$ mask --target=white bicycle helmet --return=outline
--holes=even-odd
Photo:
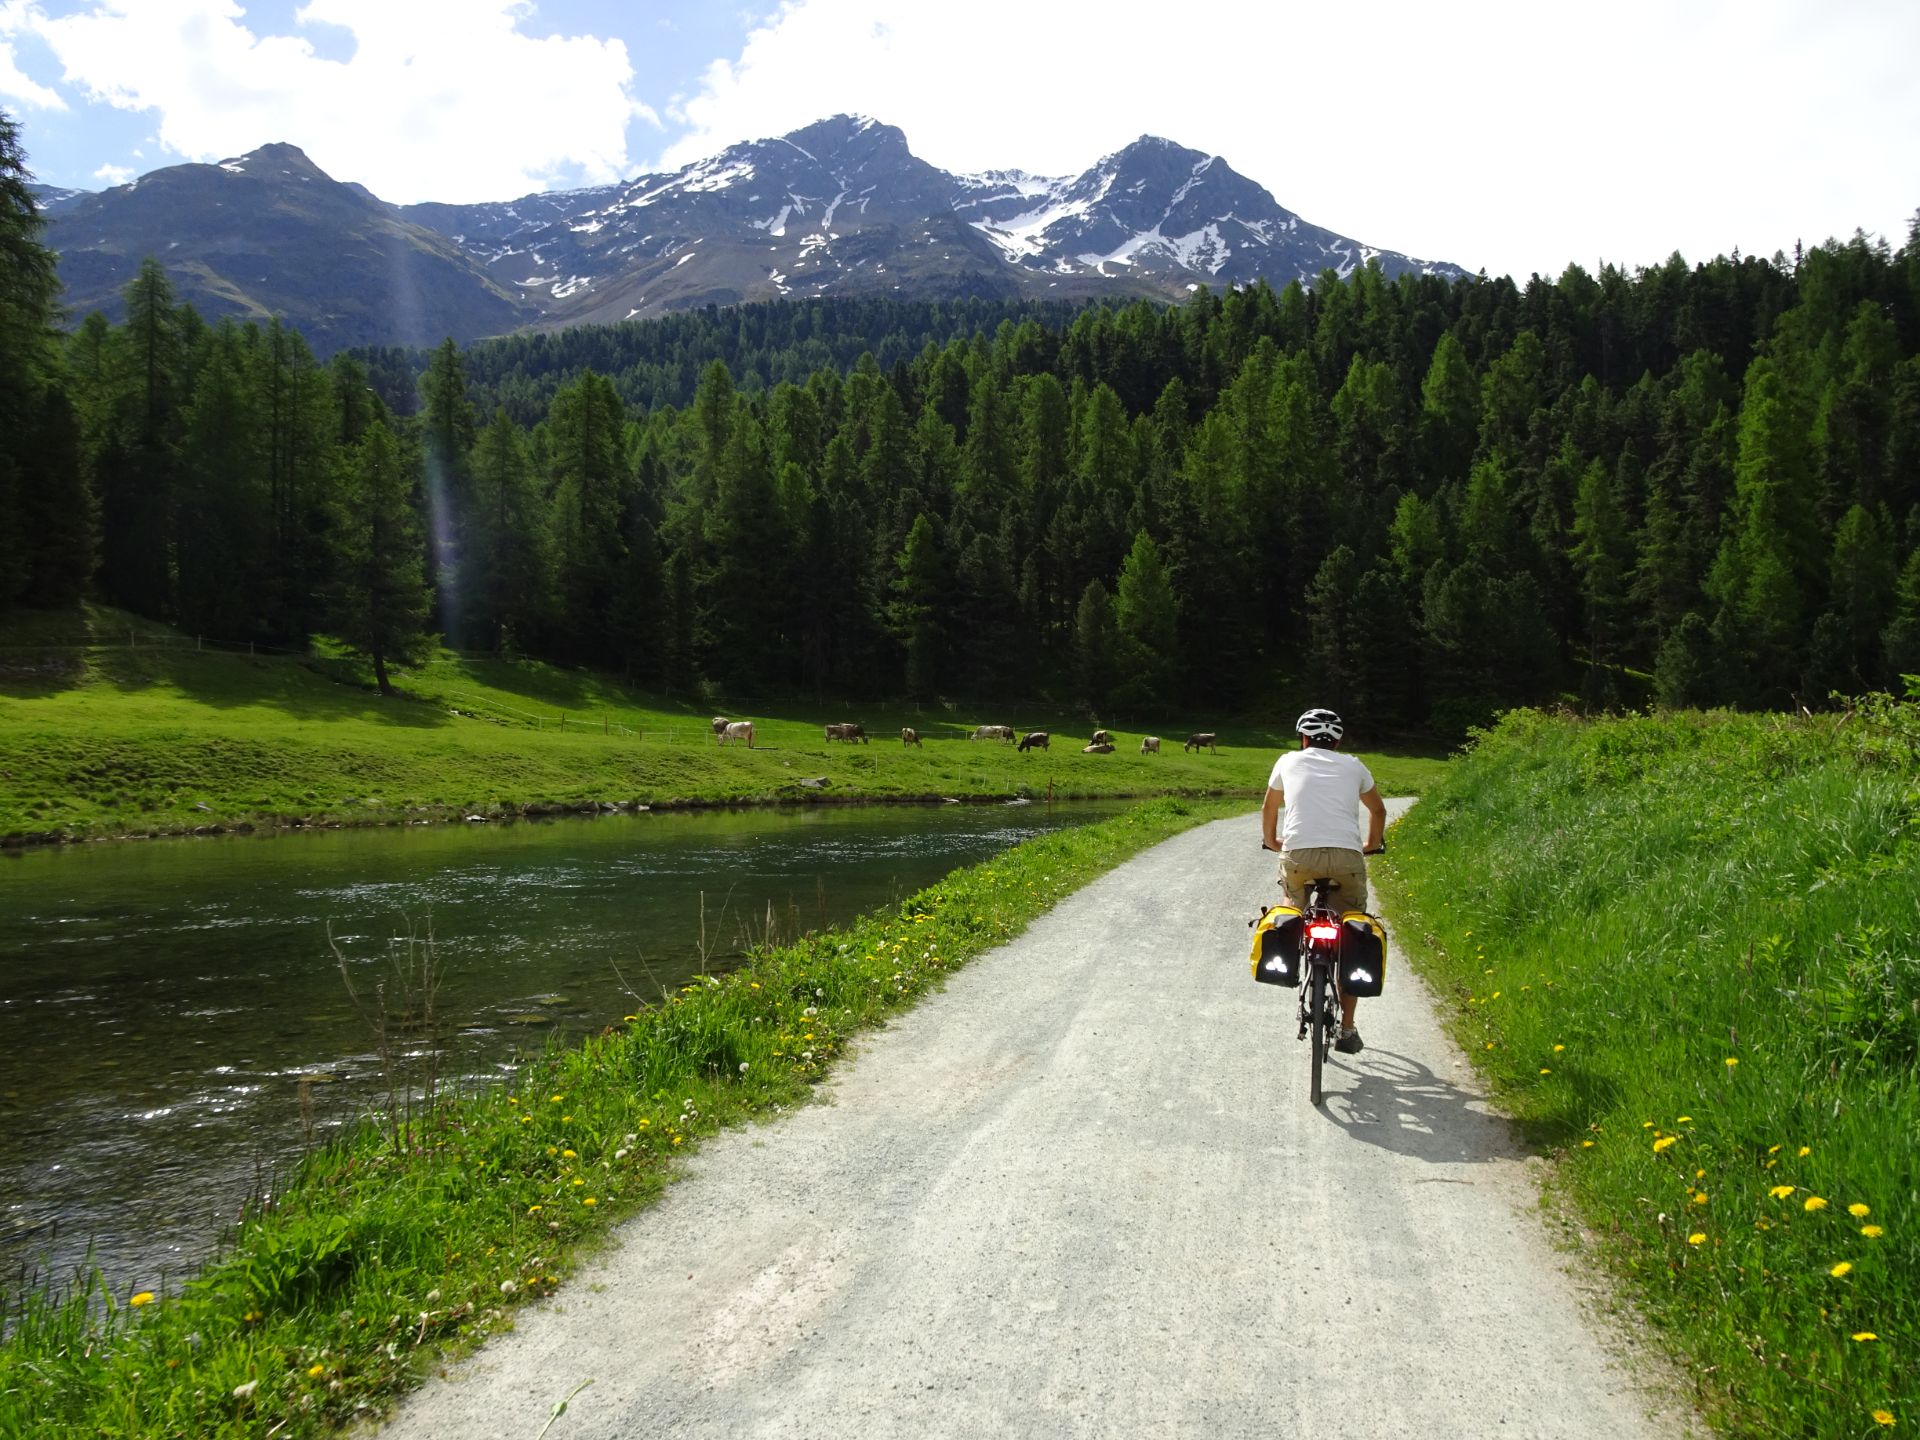
[[[1322,740],[1340,741],[1343,737],[1344,729],[1341,719],[1334,711],[1324,708],[1311,708],[1303,713],[1296,722],[1295,731],[1312,742]]]

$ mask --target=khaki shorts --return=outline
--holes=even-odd
[[[1329,897],[1330,908],[1341,910],[1367,910],[1368,888],[1365,861],[1359,850],[1332,847],[1311,847],[1282,851],[1279,864],[1279,880],[1291,904],[1304,907],[1309,886],[1314,879],[1326,878],[1336,882],[1339,888]]]

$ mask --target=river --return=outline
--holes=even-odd
[[[381,1069],[368,1021],[349,996],[342,965],[367,1009],[408,943],[432,938],[444,1075],[456,1082],[493,1083],[552,1037],[592,1032],[702,969],[728,965],[748,937],[835,925],[1042,831],[1116,814],[1120,802],[1046,806],[850,807],[648,814],[508,825],[427,826],[74,846],[0,855],[0,1261],[4,1291],[24,1273],[65,1281],[91,1256],[120,1293],[174,1284],[197,1268],[261,1177],[284,1172],[314,1140],[363,1113],[380,1093]]]

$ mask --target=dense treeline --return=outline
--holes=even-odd
[[[91,316],[62,344],[51,329],[53,289],[9,130],[4,374],[7,426],[5,601],[60,605],[92,586],[111,602],[219,638],[297,639],[330,628],[385,665],[439,632],[451,643],[607,667],[648,684],[844,694],[1054,696],[1109,714],[1248,701],[1291,678],[1331,704],[1444,728],[1569,687],[1612,704],[1627,668],[1648,672],[1666,702],[1770,705],[1887,685],[1920,660],[1920,228],[1899,253],[1859,236],[1786,261],[1737,257],[1529,282],[1326,274],[1313,289],[1204,291],[1184,306],[1086,309],[1061,326],[1005,318],[991,334],[969,328],[886,369],[871,356],[750,391],[713,359],[685,405],[630,406],[609,377],[569,359],[536,423],[477,411],[471,358],[444,344],[419,378],[415,413],[399,417],[355,356],[318,366],[298,336],[275,326],[204,325],[150,262],[130,287],[124,326]],[[799,304],[728,314],[765,375],[797,374],[836,317],[899,331],[901,310]],[[572,331],[523,343],[573,357],[612,340]],[[664,321],[663,355],[719,321]]]
[[[802,303],[766,302],[700,309],[638,323],[528,332],[475,343],[462,356],[471,398],[481,415],[504,409],[515,422],[529,428],[545,416],[558,389],[590,372],[607,377],[631,411],[688,405],[705,370],[718,359],[743,391],[769,390],[783,382],[803,384],[818,370],[846,373],[865,354],[890,375],[919,356],[925,347],[995,332],[1003,322],[1033,320],[1044,329],[1062,330],[1091,302],[1039,300],[916,300],[823,298]],[[417,408],[417,384],[431,363],[431,351],[382,347],[351,352],[369,368],[372,386],[397,413],[410,414]]]

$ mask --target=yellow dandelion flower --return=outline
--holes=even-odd
[[[1883,1409],[1875,1409],[1871,1414],[1874,1421],[1878,1424],[1885,1427],[1894,1427],[1895,1419],[1891,1413]]]
[[[549,1145],[547,1148],[546,1152],[550,1157],[558,1154],[558,1147]]]
[[[1653,1141],[1653,1149],[1656,1154],[1675,1144],[1675,1136],[1664,1136]]]
[[[1809,1212],[1814,1212],[1828,1207],[1828,1201],[1816,1195],[1808,1197],[1803,1203],[1803,1209]]]
[[[1767,1153],[1770,1155],[1776,1154],[1782,1147],[1778,1143],[1769,1147]]]
[[[567,1159],[577,1158],[576,1152],[571,1149],[565,1149],[560,1152],[562,1158],[569,1158]]]
[[[1871,1212],[1869,1206],[1861,1203],[1855,1203],[1848,1206],[1848,1213],[1856,1218],[1865,1219]]]
[[[571,1181],[571,1187],[584,1187],[584,1180],[577,1177]]]
[[[582,1201],[583,1205],[591,1207],[597,1205],[597,1199],[594,1197],[587,1197]]]
[[[1696,1191],[1692,1197],[1692,1203],[1697,1206],[1706,1205],[1710,1199],[1705,1191]]]
[[[1771,1187],[1768,1193],[1772,1198],[1779,1199],[1785,1198],[1794,1193],[1795,1186],[1782,1184]]]
[[[1676,1123],[1692,1123],[1693,1117],[1689,1115],[1681,1115],[1677,1117]]]
[[[1804,1158],[1810,1155],[1811,1151],[1810,1146],[1803,1145],[1798,1149],[1797,1154],[1799,1158]]]
[[[316,1363],[307,1370],[307,1374],[309,1378],[318,1378],[325,1373],[325,1365]]]
[[[156,1298],[154,1292],[140,1292],[131,1296],[128,1303],[132,1307],[137,1308],[152,1302]]]
[[[676,1146],[680,1145],[682,1142],[680,1135],[676,1135],[672,1137],[672,1144]]]
[[[638,1128],[643,1129],[643,1130],[649,1128],[650,1122],[648,1119],[643,1118],[638,1121]]]
[[[1704,1232],[1694,1232],[1687,1237],[1689,1245],[1697,1246],[1705,1243],[1707,1237]]]
[[[1850,1273],[1853,1267],[1851,1262],[1842,1261],[1831,1267],[1828,1273],[1834,1278],[1841,1278]]]
[[[1859,1228],[1861,1233],[1865,1238],[1876,1239],[1885,1234],[1882,1226],[1875,1224],[1869,1224]]]
[[[551,1103],[562,1103],[564,1099],[564,1095],[556,1094],[551,1097]]]
[[[1653,1122],[1649,1121],[1645,1121],[1642,1126],[1643,1129],[1650,1129],[1655,1128]]]
[[[1852,1334],[1851,1338],[1856,1342],[1870,1342],[1877,1341],[1879,1338],[1875,1332],[1867,1331],[1860,1331]]]
[[[1539,1071],[1540,1075],[1548,1075],[1552,1073],[1550,1068],[1546,1067],[1541,1067]]]
[[[1564,1044],[1556,1044],[1552,1047],[1554,1052],[1555,1053],[1562,1053],[1565,1049]]]
[[[1582,1148],[1592,1148],[1595,1142],[1591,1140],[1584,1140],[1582,1143]]]
[[[1740,1063],[1738,1057],[1730,1057],[1725,1058],[1724,1064],[1729,1069],[1736,1067]]]
[[[544,1208],[539,1204],[532,1204],[528,1210],[527,1214],[535,1214],[540,1212]]]
[[[1696,1179],[1704,1178],[1705,1172],[1706,1174],[1704,1167],[1696,1169],[1695,1176]]]
[[[1763,1217],[1755,1221],[1755,1229],[1764,1231],[1773,1228],[1772,1222]]]
[[[508,1097],[507,1102],[509,1106],[518,1106],[520,1102],[517,1097]]]

